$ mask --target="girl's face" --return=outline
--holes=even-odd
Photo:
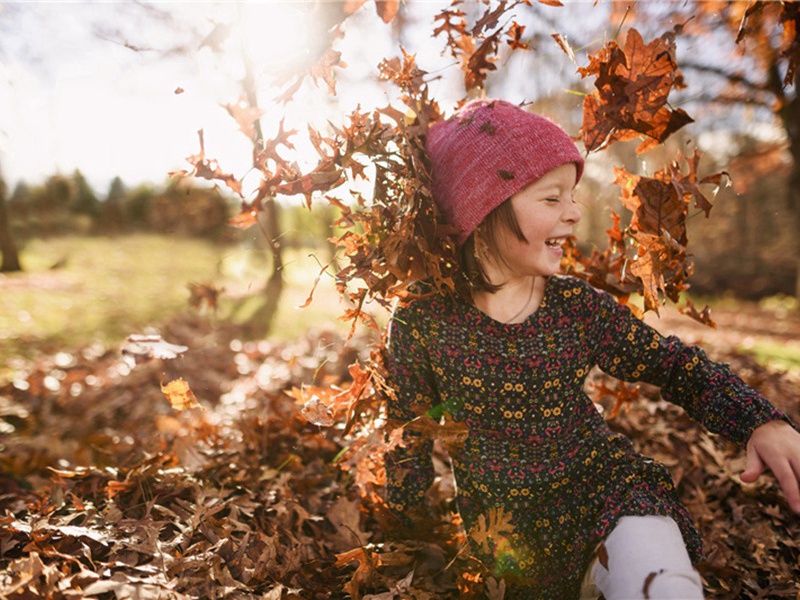
[[[529,276],[549,276],[558,272],[563,254],[562,245],[573,232],[573,226],[581,219],[581,213],[573,198],[577,172],[574,163],[567,163],[548,172],[544,176],[511,197],[511,203],[521,230],[527,241],[519,239],[509,231],[503,231],[498,244],[501,255],[505,263],[501,268],[506,278]]]

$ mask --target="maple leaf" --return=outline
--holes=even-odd
[[[136,364],[140,364],[153,359],[160,359],[169,360],[181,357],[188,350],[187,346],[172,344],[162,339],[160,335],[143,335],[133,334],[127,337],[125,344],[121,347],[121,353],[125,359],[130,359]]]
[[[623,141],[644,135],[647,139],[637,148],[637,152],[644,152],[693,120],[681,109],[670,108],[668,101],[670,91],[684,86],[675,57],[675,31],[668,32],[646,45],[637,30],[632,28],[628,32],[623,49],[612,39],[598,53],[591,55],[589,65],[578,69],[582,77],[595,76],[595,90],[584,98],[584,121],[581,131],[585,147],[592,152],[617,141]]]
[[[179,378],[169,382],[165,385],[161,384],[161,389],[173,408],[180,411],[197,407],[202,408],[193,392],[190,388],[188,383],[183,378]]]

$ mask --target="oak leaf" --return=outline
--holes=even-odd
[[[469,536],[478,546],[484,553],[491,554],[500,545],[514,533],[515,527],[512,522],[512,513],[508,512],[502,507],[492,507],[487,512],[480,514],[472,527],[469,531]]]

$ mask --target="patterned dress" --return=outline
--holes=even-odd
[[[463,300],[438,295],[397,307],[391,322],[388,368],[397,399],[389,404],[389,418],[405,423],[437,406],[468,427],[469,434],[463,446],[451,457],[457,486],[457,503],[475,555],[512,585],[508,597],[555,599],[576,598],[597,544],[609,534],[620,517],[626,515],[666,515],[677,521],[693,561],[702,559],[701,539],[687,510],[679,502],[669,471],[664,466],[635,452],[628,438],[612,432],[584,391],[584,382],[593,365],[622,380],[660,385],[662,397],[679,405],[710,430],[743,445],[757,426],[784,416],[722,364],[712,363],[698,347],[685,346],[675,337],[663,337],[607,295],[572,277],[549,277],[540,308],[522,324],[500,324]],[[391,509],[406,520],[432,482],[431,443],[406,432],[407,446],[394,451],[387,461],[387,500]]]

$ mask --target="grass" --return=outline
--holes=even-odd
[[[243,322],[263,301],[261,290],[268,272],[269,263],[262,250],[244,245],[221,245],[204,240],[143,234],[131,234],[114,237],[66,237],[30,241],[20,253],[25,272],[0,275],[0,380],[11,369],[15,358],[31,359],[40,354],[74,349],[98,342],[106,346],[116,346],[130,334],[156,328],[174,314],[188,310],[188,282],[212,282],[225,288],[217,319]],[[334,321],[342,311],[331,277],[324,277],[310,307],[303,309],[295,308],[303,304],[319,271],[319,262],[307,252],[287,252],[284,291],[276,320],[274,337],[291,338],[300,335],[310,326],[332,324],[344,331],[345,326]]]
[[[745,351],[752,353],[761,364],[788,371],[800,371],[800,345],[795,344],[791,345],[785,343],[781,344],[767,341],[758,341],[751,347],[745,348]]]

